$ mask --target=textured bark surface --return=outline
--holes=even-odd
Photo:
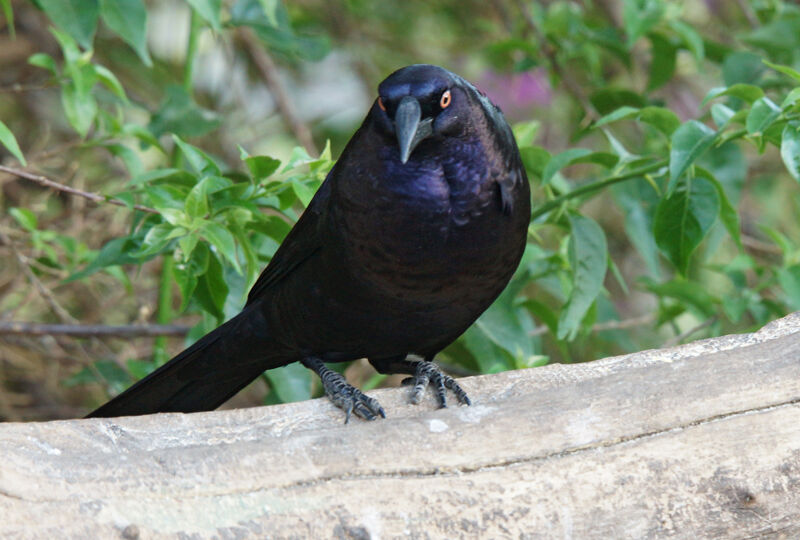
[[[407,388],[369,392],[383,403],[388,419],[342,425],[342,413],[323,400],[268,407],[206,413],[0,425],[0,537],[41,538],[264,538],[472,538],[495,538],[800,537],[800,314],[793,314],[753,334],[730,336],[576,365],[559,365],[459,380],[475,405],[435,411],[432,394],[419,406],[407,405]]]

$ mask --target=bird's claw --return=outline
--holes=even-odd
[[[402,381],[404,385],[413,385],[410,401],[414,404],[419,403],[427,386],[432,383],[437,397],[437,400],[441,408],[447,408],[446,395],[446,389],[450,389],[455,395],[460,404],[471,405],[471,401],[465,392],[452,377],[442,372],[438,366],[432,362],[426,361],[419,361],[416,366],[414,375]]]
[[[320,379],[325,392],[333,404],[345,411],[346,415],[345,424],[349,423],[352,413],[366,420],[374,420],[379,415],[384,418],[386,417],[384,410],[378,401],[368,396],[347,382],[343,376],[327,367],[319,358],[311,357],[302,360],[303,365],[316,372]]]
[[[378,401],[368,396],[356,388],[345,381],[342,376],[341,383],[332,389],[325,388],[326,393],[334,404],[345,411],[346,415],[345,424],[349,423],[350,418],[352,413],[366,420],[374,420],[379,415],[384,418],[386,417],[384,410]]]

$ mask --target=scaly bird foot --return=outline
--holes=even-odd
[[[446,395],[446,389],[450,389],[454,393],[460,404],[471,405],[471,401],[464,390],[457,384],[453,378],[442,372],[438,366],[431,361],[416,361],[414,375],[401,382],[405,385],[414,385],[411,396],[411,401],[414,405],[419,403],[426,388],[429,384],[433,385],[439,403],[441,408],[447,408]]]
[[[352,412],[366,420],[375,420],[379,414],[382,418],[386,417],[384,410],[378,401],[368,396],[355,387],[349,384],[343,376],[325,366],[321,360],[314,358],[309,358],[302,361],[305,366],[317,373],[321,380],[325,392],[334,405],[344,410],[346,414],[345,424],[349,423]]]

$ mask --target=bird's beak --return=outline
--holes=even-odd
[[[424,139],[432,134],[432,118],[427,118],[421,121],[421,109],[418,100],[411,96],[406,96],[400,102],[395,114],[395,131],[398,143],[402,163],[405,164],[414,148]]]

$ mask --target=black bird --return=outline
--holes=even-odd
[[[434,356],[461,335],[503,290],[518,265],[525,246],[530,213],[530,188],[512,132],[499,109],[466,80],[438,66],[413,65],[397,70],[378,86],[378,95],[367,116],[307,208],[250,291],[243,311],[93,413],[89,417],[136,415],[170,411],[189,412],[215,409],[266,370],[299,361],[320,375],[325,390],[334,404],[367,420],[385,415],[382,407],[323,364],[365,358],[380,372],[409,374],[414,385],[411,401],[417,403],[429,383],[433,385],[441,406],[446,406],[445,388],[449,388],[461,403],[470,404],[465,392],[432,362]]]

